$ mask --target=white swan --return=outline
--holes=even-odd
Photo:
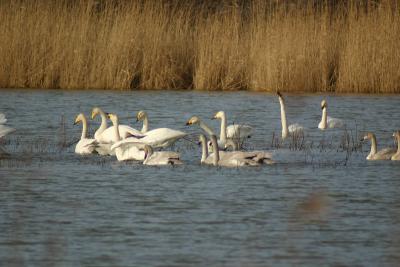
[[[95,139],[89,139],[85,136],[87,136],[87,122],[86,118],[83,113],[79,113],[81,114],[78,114],[75,120],[74,125],[78,124],[80,121],[82,124],[82,132],[81,137],[75,148],[75,153],[80,154],[90,154],[95,152],[95,150],[97,143]]]
[[[367,133],[364,137],[363,140],[370,140],[371,142],[371,150],[369,154],[366,158],[368,160],[390,160],[392,156],[396,153],[396,150],[392,148],[385,148],[379,151],[377,151],[377,144],[375,134],[371,133]]]
[[[391,160],[400,160],[400,131],[396,131],[393,135],[394,138],[396,139],[398,148],[397,147],[397,151],[391,158]]]
[[[145,155],[144,151],[139,148],[143,145],[143,144],[139,142],[133,142],[131,143],[114,147],[115,143],[112,147],[111,145],[111,150],[114,151],[118,161],[135,160],[141,161],[145,159]],[[121,141],[121,139],[119,131],[119,125],[118,116],[114,114],[108,114],[109,119],[110,119],[113,124],[112,128],[114,131],[114,137],[117,141],[116,144],[119,144]],[[127,139],[122,140],[123,141]]]
[[[217,143],[217,139],[215,135],[211,135],[211,142],[214,147],[214,153],[208,155],[207,147],[206,143],[206,139],[204,135],[200,135],[199,140],[202,146],[202,154],[201,163],[206,164],[211,164],[217,166],[231,167],[250,166],[258,166],[262,163],[273,163],[272,159],[271,161],[272,154],[262,151],[248,151],[250,152],[238,151],[231,152],[221,151],[220,153]]]
[[[321,101],[322,116],[321,120],[318,126],[319,129],[324,130],[328,128],[340,128],[344,126],[344,124],[343,120],[327,116],[327,104],[326,100]]]
[[[212,119],[221,119],[220,132],[220,140],[225,143],[227,139],[231,139],[237,141],[239,141],[245,138],[250,137],[253,131],[252,127],[247,125],[235,124],[227,126],[227,122],[226,115],[224,111],[220,111],[216,113],[215,113]]]
[[[135,138],[137,137],[129,137],[125,139],[119,141],[112,145],[111,148],[113,150],[119,147],[129,146],[133,143],[141,143],[149,145],[155,148],[164,148],[172,145],[179,139],[187,135],[187,134],[181,131],[171,129],[167,128],[160,128],[152,130],[145,133],[143,137]],[[116,117],[115,113],[112,115]],[[116,121],[118,124],[118,117]]]
[[[282,132],[281,137],[282,135],[282,139],[286,139],[289,135],[294,135],[299,134],[304,132],[304,127],[301,125],[297,123],[289,125],[288,127],[287,123],[287,119],[286,115],[285,104],[284,99],[281,93],[278,91],[277,93],[280,104],[281,112],[281,116]]]
[[[180,155],[178,152],[166,151],[160,151],[154,152],[152,147],[148,145],[144,145],[145,158],[143,162],[144,165],[172,165],[183,164],[183,163],[180,159]]]
[[[100,108],[96,107],[92,110],[91,118],[93,119],[98,115],[102,116],[101,117],[101,124],[97,131],[95,132],[94,137],[99,143],[107,144],[111,144],[117,142],[116,138],[115,133],[112,126],[111,127],[107,127],[107,116]],[[140,137],[144,136],[140,131],[133,128],[127,125],[119,125],[119,132],[121,139],[125,139],[125,138],[133,136],[136,137]]]
[[[7,121],[6,116],[2,113],[0,113],[0,138],[4,137],[6,135],[15,131],[15,129],[4,125]]]

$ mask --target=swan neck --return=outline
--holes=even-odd
[[[375,135],[373,135],[371,139],[371,148],[370,155],[375,155],[377,152],[377,143]]]
[[[286,116],[285,105],[283,100],[280,96],[279,99],[281,111],[281,115],[282,133],[282,139],[285,139],[288,135],[288,128]]]
[[[218,144],[216,138],[213,138],[212,141],[213,153],[214,155],[213,160],[213,164],[214,166],[218,166],[219,158],[220,160],[219,155],[219,149]]]
[[[202,141],[201,144],[202,148],[202,152],[201,163],[205,162],[208,156],[208,153],[207,142]]]
[[[201,121],[199,123],[200,128],[201,128],[209,135],[213,135],[214,133],[208,125]]]
[[[148,118],[147,115],[146,115],[143,120],[143,124],[141,132],[144,133],[148,132],[149,126]]]
[[[117,118],[114,122],[113,120],[114,130],[114,132],[115,142],[117,142],[121,140],[119,130],[119,122]]]
[[[327,109],[325,106],[322,110],[322,117],[321,119],[322,129],[326,129],[327,125]]]
[[[88,128],[87,121],[85,117],[83,117],[82,120],[82,130],[81,139],[86,139]]]
[[[220,136],[220,140],[224,143],[226,143],[227,135],[226,130],[227,126],[227,122],[225,113],[223,113],[221,120]]]

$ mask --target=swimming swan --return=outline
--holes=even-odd
[[[289,135],[298,134],[304,132],[304,127],[297,123],[289,125],[288,127],[287,122],[287,120],[285,108],[285,104],[284,99],[281,93],[278,91],[277,93],[280,104],[281,112],[282,135],[282,139],[286,139]]]
[[[385,148],[379,151],[377,151],[377,145],[376,138],[375,134],[371,133],[367,133],[364,137],[363,140],[370,140],[371,142],[371,150],[369,154],[366,158],[368,160],[390,160],[393,155],[395,154],[396,150],[392,148]]]
[[[94,137],[99,143],[113,143],[117,142],[116,138],[115,133],[112,126],[111,127],[107,127],[107,116],[100,108],[96,107],[92,110],[91,118],[93,119],[98,115],[102,116],[101,117],[101,124],[97,131],[95,132]],[[121,139],[124,139],[131,136],[140,137],[144,136],[141,132],[127,125],[119,125],[119,132]]]
[[[148,145],[144,145],[144,148],[145,158],[143,162],[144,165],[170,165],[183,164],[183,163],[180,159],[180,155],[178,152],[166,151],[160,151],[154,152],[152,147]]]
[[[187,135],[187,134],[181,131],[171,129],[167,128],[160,128],[151,130],[142,135],[144,136],[138,138],[134,137],[129,137],[125,139],[119,141],[111,146],[112,151],[118,147],[129,146],[130,143],[141,143],[149,145],[155,148],[164,148],[172,145],[179,139]],[[112,115],[116,118],[116,122],[112,122],[118,124],[118,117],[114,114]]]
[[[324,130],[328,128],[340,128],[344,126],[344,122],[340,119],[334,118],[327,116],[327,104],[326,100],[321,101],[322,116],[321,120],[318,126],[319,129]]]
[[[397,142],[397,147],[398,145],[397,151],[391,158],[391,160],[400,160],[400,131],[396,131],[393,135]]]
[[[78,114],[75,120],[74,125],[78,124],[80,121],[82,124],[82,132],[81,137],[75,148],[75,153],[80,154],[90,154],[95,152],[95,150],[97,143],[95,139],[89,139],[85,136],[87,136],[87,122],[86,118],[83,113],[79,113],[81,114]]]
[[[251,136],[253,129],[252,127],[247,125],[235,124],[227,126],[227,122],[226,115],[224,111],[220,111],[216,113],[215,113],[212,119],[221,119],[220,132],[220,136],[219,140],[225,144],[227,140],[227,139],[231,139],[235,141],[240,141],[240,140]]]

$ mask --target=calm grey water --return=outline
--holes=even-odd
[[[209,120],[215,111],[225,110],[230,122],[250,124],[256,128],[255,135],[245,144],[249,148],[273,149],[272,136],[280,131],[279,104],[275,95],[250,93],[215,93],[181,92],[44,91],[0,90],[0,111],[7,114],[9,125],[19,130],[2,141],[11,156],[0,160],[0,261],[2,266],[284,266],[398,266],[400,262],[400,164],[396,162],[368,162],[364,160],[369,150],[368,143],[353,151],[339,148],[344,129],[322,133],[316,128],[320,118],[320,100],[327,98],[331,116],[345,119],[348,133],[356,142],[364,130],[375,131],[380,147],[393,145],[392,131],[400,128],[399,96],[357,96],[299,95],[287,97],[288,120],[305,124],[307,149],[291,152],[289,143],[277,150],[281,160],[275,165],[258,168],[224,169],[199,165],[200,149],[193,142],[182,140],[172,149],[182,151],[185,167],[146,167],[136,163],[118,163],[114,157],[87,156],[83,157],[73,154],[73,146],[65,148],[56,145],[65,139],[69,143],[80,136],[81,126],[72,126],[76,113],[83,112],[89,117],[92,107],[99,106],[108,112],[114,112],[125,118],[121,122],[138,127],[134,119],[135,113],[142,108],[149,112],[151,128],[168,127],[183,130],[192,134],[189,139],[196,141],[199,130],[194,127],[185,127],[185,121],[193,115],[198,115],[217,130],[218,122]],[[100,123],[96,121],[90,121],[93,131]],[[61,130],[63,117],[65,130]]]

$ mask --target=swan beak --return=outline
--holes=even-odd
[[[192,124],[190,121],[187,121],[185,125],[188,126]]]
[[[282,95],[279,90],[278,92],[277,90],[276,94],[279,95],[277,96],[282,98]]]
[[[73,125],[77,125],[80,120],[77,119],[79,118],[76,118],[73,124]]]
[[[210,119],[212,120],[217,119],[216,115],[215,115]]]
[[[97,114],[98,113],[96,113],[92,111],[91,118],[93,120]]]
[[[111,113],[106,113],[106,115],[110,120],[112,115]]]

